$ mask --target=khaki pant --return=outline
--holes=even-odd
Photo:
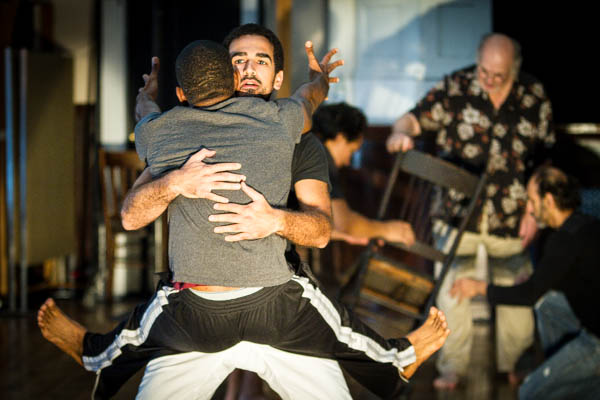
[[[508,286],[514,285],[516,278],[531,273],[532,269],[528,253],[524,253],[519,238],[502,238],[484,233],[480,234],[469,232],[464,232],[454,261],[446,276],[437,298],[438,307],[445,313],[451,333],[440,351],[437,361],[437,367],[441,374],[450,373],[464,375],[469,365],[473,336],[473,326],[470,300],[459,301],[448,294],[456,278],[472,278],[488,281],[488,267],[491,271],[494,284]],[[533,343],[534,325],[533,313],[531,307],[515,306],[496,306],[496,332],[497,372],[512,372],[522,352]],[[451,235],[455,234],[455,230],[438,225],[436,231],[440,245]]]

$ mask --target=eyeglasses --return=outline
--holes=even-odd
[[[505,82],[508,78],[508,74],[492,73],[486,70],[483,66],[479,65],[477,66],[478,72],[482,78],[487,79],[491,78],[494,82],[500,84]]]

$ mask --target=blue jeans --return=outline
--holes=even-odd
[[[519,390],[519,399],[600,399],[600,339],[583,328],[571,309],[565,296],[561,292],[550,291],[536,303],[535,311],[541,344],[546,355],[546,359],[539,367],[526,377]]]

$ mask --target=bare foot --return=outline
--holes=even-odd
[[[433,381],[433,385],[435,389],[439,390],[443,390],[452,391],[458,386],[459,378],[457,374],[452,372],[447,373],[443,374],[438,377]]]
[[[407,335],[406,337],[414,347],[416,355],[416,362],[404,368],[402,376],[408,379],[412,376],[419,366],[434,353],[441,348],[450,332],[448,328],[445,316],[443,312],[434,307],[431,307],[427,320],[418,328]]]
[[[77,362],[83,366],[82,358],[83,346],[83,339],[87,330],[81,325],[68,317],[64,313],[55,303],[53,299],[49,297],[40,308],[37,315],[37,321],[43,336],[49,341],[58,347],[73,358]]]

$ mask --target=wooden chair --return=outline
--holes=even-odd
[[[401,243],[387,243],[382,247],[377,239],[372,242],[345,275],[345,282],[340,293],[342,301],[352,307],[365,300],[393,311],[421,320],[426,318],[455,255],[462,234],[473,216],[486,182],[486,175],[477,176],[444,160],[415,150],[399,153],[394,162],[377,215],[377,219],[396,218],[410,222],[415,233],[416,241],[410,248]],[[434,220],[437,226],[455,227],[453,237],[441,248],[436,247],[433,229]],[[459,216],[451,219],[443,209],[450,199],[458,196],[464,198],[460,203],[460,210],[455,210]],[[434,262],[441,262],[441,272],[435,277],[431,267]],[[393,195],[401,201],[390,202]],[[407,185],[396,185],[400,181],[405,181]]]
[[[115,235],[119,232],[123,232],[120,214],[121,207],[128,190],[132,187],[136,179],[143,170],[145,166],[138,156],[136,152],[132,150],[116,151],[110,151],[100,148],[98,153],[99,157],[99,169],[101,186],[102,204],[105,228],[106,266],[107,273],[105,285],[105,300],[112,301],[114,275],[115,257],[115,246],[116,248]]]

